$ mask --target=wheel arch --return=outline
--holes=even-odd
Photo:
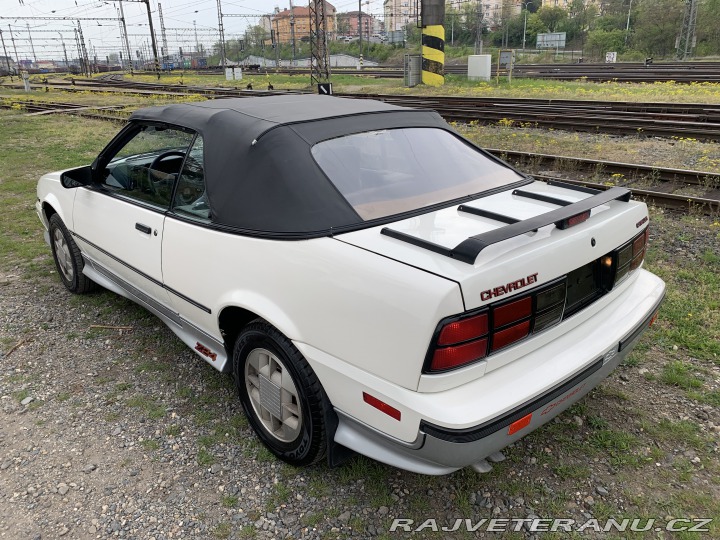
[[[247,309],[240,307],[231,305],[223,308],[218,315],[218,321],[219,329],[223,339],[228,358],[232,357],[234,345],[240,333],[245,326],[254,320],[261,318],[259,315]]]
[[[72,223],[70,223],[63,211],[60,201],[52,194],[48,194],[42,202],[41,205],[45,225],[48,226],[51,217],[56,214],[58,215],[68,229],[68,230],[72,230]]]
[[[51,203],[45,200],[42,204],[42,209],[44,216],[45,220],[49,223],[50,218],[55,214],[58,213],[57,211]],[[61,218],[62,220],[62,215]]]

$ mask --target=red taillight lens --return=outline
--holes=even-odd
[[[521,323],[510,327],[504,330],[495,332],[493,335],[491,350],[493,352],[509,345],[527,336],[530,328],[530,321],[525,321]]]
[[[487,337],[479,340],[460,345],[435,349],[430,367],[432,371],[441,371],[457,367],[484,358],[487,353]]]
[[[531,295],[526,297],[509,303],[493,309],[493,328],[498,328],[510,323],[517,321],[530,316],[532,309],[532,299]]]
[[[452,322],[443,327],[438,338],[437,344],[441,346],[449,345],[463,342],[478,338],[488,333],[488,315],[485,313],[468,318]]]

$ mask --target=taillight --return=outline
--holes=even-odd
[[[492,307],[492,325],[493,331],[491,345],[491,351],[496,351],[526,337],[529,333],[530,329],[530,317],[532,313],[533,299],[531,295]]]
[[[496,351],[526,337],[529,333],[530,325],[530,321],[528,320],[509,327],[505,329],[496,331],[493,334],[492,345],[492,352]]]
[[[493,328],[495,329],[530,316],[532,309],[532,296],[527,296],[523,298],[493,308]]]
[[[436,349],[433,355],[431,366],[431,371],[441,371],[462,366],[483,358],[487,355],[487,339],[483,338],[469,343],[441,348]]]
[[[643,263],[649,237],[649,227],[622,246],[550,283],[543,285],[520,296],[492,303],[475,312],[446,319],[439,324],[426,358],[424,372],[437,373],[468,365],[495,353],[532,335],[544,331],[576,313],[609,291]],[[566,225],[571,226],[587,219],[583,213],[568,219],[578,219]]]
[[[450,345],[468,341],[487,334],[488,328],[488,315],[485,313],[479,315],[449,323],[443,327],[438,339],[438,345]]]
[[[618,284],[632,271],[640,267],[644,259],[648,238],[649,240],[649,226],[644,231],[635,237],[629,242],[616,251],[616,266],[615,271],[614,284]]]
[[[488,331],[488,315],[486,311],[466,317],[452,319],[442,324],[437,336],[430,360],[429,371],[437,372],[455,368],[474,362],[483,358],[487,355]]]

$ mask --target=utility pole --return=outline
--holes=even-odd
[[[444,25],[445,21],[445,0],[421,0],[421,19],[422,67],[422,82],[427,85],[434,86],[444,86],[444,65],[445,57],[444,53],[445,35]]]
[[[122,0],[119,0],[119,8],[120,18],[122,26],[127,57],[130,64],[130,71],[133,72],[133,60],[129,44],[127,29],[123,11]]]
[[[80,46],[80,42],[78,32],[76,27],[74,30],[75,34],[75,38],[79,64],[80,70],[83,74],[87,73],[84,62],[84,59],[82,54],[82,50]]]
[[[8,75],[11,76],[11,81],[12,79],[12,74],[10,66],[9,58],[5,45],[4,39],[2,36],[2,31],[0,28],[0,41],[2,41],[2,45],[7,65]]]
[[[362,55],[362,0],[358,0],[358,7],[359,5],[358,14],[358,25],[359,45],[359,53],[361,57]]]
[[[625,39],[625,43],[627,46],[629,35],[630,28],[630,24],[632,5],[632,0],[630,0],[628,11],[626,27]]]
[[[482,54],[483,45],[482,38],[482,23],[483,17],[482,4],[481,0],[477,0],[477,10],[476,31],[475,54]]]
[[[85,69],[85,73],[89,78],[92,74],[90,68],[90,64],[89,59],[85,45],[80,21],[78,19],[77,22],[78,27],[77,30],[79,38],[81,52]]]
[[[276,73],[279,68],[279,48],[280,44],[279,29],[279,20],[276,18],[275,20],[276,26],[274,42],[276,62]]]
[[[64,57],[65,65],[66,69],[69,69],[69,65],[67,55],[64,39],[61,32],[58,32],[62,44]]]
[[[33,56],[34,62],[37,63],[37,59],[32,39],[32,34],[31,36],[30,30],[29,23],[26,23],[29,39]]]
[[[221,58],[220,61],[220,65],[225,69],[226,63],[225,40],[224,36],[223,19],[221,4],[221,0],[217,0],[218,22],[218,26],[220,42],[220,54]]]
[[[13,45],[13,48],[15,55],[18,72],[19,75],[19,61],[20,61],[17,50],[15,41],[10,24],[8,24],[8,25],[10,36],[11,41]]]
[[[197,31],[196,22],[197,21],[193,20],[194,34],[195,38],[196,52],[197,53],[199,54],[200,50],[199,49],[199,45]]]
[[[153,26],[151,13],[150,2],[149,0],[143,0],[143,3],[145,3],[147,11],[149,27],[151,38],[153,53],[155,69],[159,77],[159,65],[157,47]]]
[[[294,7],[292,1],[293,0],[289,0],[290,10],[290,20],[289,20],[291,32],[292,56],[293,64],[294,66],[296,55],[295,27]]]
[[[329,82],[330,76],[330,67],[328,54],[327,37],[327,22],[325,10],[326,5],[325,0],[310,0],[309,4],[310,24],[311,71],[311,85],[323,82]]]
[[[120,50],[121,48],[120,57],[120,61],[121,69],[124,69],[123,57],[122,50],[122,46],[124,34],[123,29],[123,22],[121,19],[119,10],[117,10],[118,16],[118,20],[120,35],[120,44],[121,42]]]
[[[158,2],[158,10],[161,27],[161,34],[163,45],[163,59],[165,59],[169,54],[166,35],[165,27],[162,12],[161,4],[162,3]]]
[[[678,38],[676,46],[678,59],[685,60],[690,56],[695,45],[695,34],[697,15],[697,0],[685,0],[686,8],[680,34]]]

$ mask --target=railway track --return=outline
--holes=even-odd
[[[626,63],[584,63],[519,64],[515,64],[512,77],[564,80],[583,80],[593,82],[606,82],[610,81],[648,83],[673,81],[679,83],[720,83],[720,62],[677,62],[655,63],[646,66],[644,62]],[[359,69],[355,67],[341,68],[333,68],[333,74],[359,75],[378,78],[404,78],[402,67],[381,65]],[[467,64],[445,64],[444,70],[447,75],[467,76]],[[267,68],[267,72],[294,75],[309,74],[309,68]],[[218,74],[216,70],[208,70],[206,74]],[[496,76],[496,69],[493,65],[492,76]],[[264,69],[258,73],[265,73]]]
[[[435,109],[448,121],[464,123],[491,124],[501,122],[510,125],[625,135],[692,138],[710,141],[720,141],[720,105],[592,101],[588,100],[548,100],[536,99],[435,97],[357,94],[335,94],[346,98],[375,99],[404,106]],[[75,79],[73,84],[63,81],[50,81],[46,84],[65,90],[108,91],[170,96],[191,94],[204,96],[210,99],[270,95],[288,92],[239,89],[235,88],[177,85],[124,80],[116,74],[102,79]]]
[[[487,151],[515,165],[519,169],[530,173],[536,178],[543,180],[556,180],[603,190],[616,185],[629,188],[635,197],[665,208],[687,212],[694,211],[720,216],[720,174],[701,171],[658,167],[609,161],[496,149],[487,149]],[[693,193],[681,193],[686,190]]]
[[[720,174],[682,169],[665,168],[600,160],[497,149],[486,149],[491,153],[515,164],[519,169],[532,172],[537,179],[564,181],[598,189],[606,189],[613,184],[630,188],[636,198],[640,198],[658,206],[687,212],[691,210],[712,214],[720,214]],[[131,112],[113,107],[85,107],[76,104],[59,102],[41,102],[0,98],[0,106],[11,108],[13,104],[33,113],[59,113],[76,115],[88,118],[124,122]],[[703,192],[699,194],[677,193],[688,188]],[[556,170],[568,171],[562,174]]]

